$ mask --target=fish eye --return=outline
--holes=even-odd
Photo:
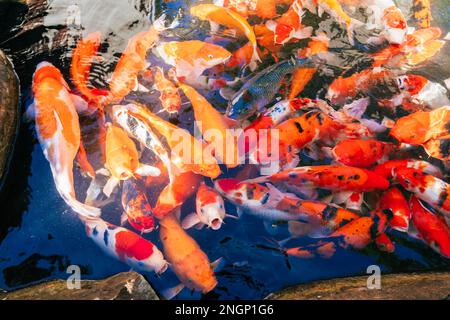
[[[214,56],[211,54],[209,54],[208,57],[209,59],[213,59]]]

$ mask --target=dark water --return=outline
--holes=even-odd
[[[0,199],[0,288],[9,290],[56,278],[67,278],[66,268],[70,265],[80,265],[84,279],[100,279],[130,269],[125,265],[107,256],[85,235],[83,226],[58,195],[54,186],[49,167],[36,140],[32,125],[22,124],[6,187]],[[361,252],[339,249],[332,259],[299,260],[292,258],[288,260],[278,252],[260,248],[259,244],[268,245],[264,238],[268,236],[260,220],[245,216],[240,221],[230,220],[217,232],[209,230],[189,231],[212,261],[222,256],[227,263],[217,274],[220,285],[206,296],[184,290],[177,298],[196,299],[259,299],[286,286],[315,280],[364,274],[368,266],[375,264],[380,266],[384,272],[400,272],[449,269],[450,264],[419,241],[400,234],[391,234],[396,243],[396,254],[384,254],[372,247]],[[188,2],[153,3],[149,1],[80,0],[76,1],[55,0],[51,1],[31,1],[32,5],[29,11],[25,5],[16,2],[0,1],[0,45],[13,59],[22,83],[23,109],[29,102],[29,88],[32,74],[37,63],[46,59],[59,67],[67,75],[70,64],[70,50],[81,36],[93,31],[102,31],[104,42],[102,49],[105,62],[93,71],[94,81],[102,85],[132,35],[148,28],[151,19],[165,11],[170,16],[179,13],[178,9],[190,7]],[[444,50],[419,72],[436,81],[442,81],[450,77],[449,49],[447,45]],[[445,35],[450,29],[449,20],[449,7],[447,1],[434,2],[434,23],[442,28]],[[183,17],[186,28],[171,36],[175,39],[206,38],[199,27],[188,23],[188,17]],[[146,275],[156,289],[160,290],[178,284],[176,277],[169,271],[160,278]],[[121,213],[116,204],[107,207],[106,217],[116,223]],[[183,109],[180,126],[191,128],[192,121],[189,109]],[[67,26],[67,17],[77,14],[76,10],[80,10],[81,21],[72,20]],[[193,211],[193,203],[192,199],[182,207],[185,214]],[[320,82],[310,84],[306,91],[314,92],[324,84]],[[315,242],[311,239],[299,239],[294,245],[300,245]],[[148,238],[161,247],[156,233]],[[333,25],[324,19],[316,22],[322,26]],[[334,45],[339,46],[339,30]],[[221,106],[224,101],[214,100],[216,105]],[[227,205],[229,213],[234,213],[232,206]],[[400,1],[406,8],[408,1]],[[68,6],[78,4],[77,8]],[[358,59],[355,51],[354,61]]]

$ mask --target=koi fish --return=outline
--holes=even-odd
[[[431,25],[432,18],[430,0],[414,0],[413,3],[413,9],[412,7],[413,15],[414,19],[417,24],[419,28],[429,28]]]
[[[266,164],[274,161],[274,155],[279,154],[277,160],[282,168],[288,168],[296,166],[300,160],[297,154],[298,152],[315,141],[324,140],[333,136],[341,127],[340,125],[327,116],[320,112],[314,111],[310,111],[301,116],[287,120],[277,126],[272,130],[267,133],[267,143],[263,144],[259,143],[258,147],[254,152],[254,157],[259,164]],[[273,145],[272,138],[273,132],[278,136],[277,145]],[[276,151],[278,147],[278,152]]]
[[[412,215],[412,220],[421,238],[435,251],[447,258],[450,258],[450,230],[445,221],[425,208],[416,197],[412,196],[410,200],[410,203]]]
[[[91,33],[78,42],[76,48],[73,50],[71,67],[70,71],[72,80],[75,86],[88,101],[94,103],[97,107],[106,105],[111,98],[109,91],[101,89],[93,88],[89,85],[89,77],[91,66],[94,61],[100,59],[97,55],[101,40],[101,32],[94,32],[96,33]]]
[[[323,237],[327,236],[344,224],[354,219],[359,218],[357,214],[339,207],[315,201],[310,201],[302,200],[290,193],[283,193],[273,186],[269,184],[265,186],[253,183],[249,183],[235,179],[222,179],[215,182],[215,189],[229,201],[238,206],[238,214],[247,213],[253,215],[266,221],[284,221],[300,223],[308,226],[303,228],[302,235],[307,235],[313,237]]]
[[[144,176],[156,176],[160,175],[160,171],[155,167],[141,164],[139,161],[139,155],[134,142],[130,139],[124,130],[109,123],[107,124],[106,145],[106,167],[110,172],[112,176],[104,187],[104,192],[108,197],[119,182],[135,177],[135,175]]]
[[[154,21],[153,25],[147,30],[136,35],[130,39],[127,46],[119,60],[109,82],[110,91],[114,98],[114,101],[119,101],[121,100],[132,91],[138,88],[138,82],[137,77],[139,73],[147,68],[148,64],[146,61],[147,52],[151,49],[158,43],[160,34],[165,28],[164,23],[166,18],[163,14],[161,17]],[[168,28],[171,28],[175,26],[177,22],[175,22]]]
[[[397,88],[394,73],[390,70],[379,68],[374,68],[355,73],[349,77],[343,77],[341,76],[335,79],[328,88],[327,99],[334,105],[344,105],[348,100],[356,98],[360,94],[369,95],[374,93],[374,91],[381,87],[386,89],[392,93],[398,93],[399,89]]]
[[[394,215],[390,221],[390,227],[396,230],[403,232],[408,232],[410,219],[411,219],[411,213],[408,202],[399,189],[394,187],[384,192],[382,196],[379,201],[380,205],[380,210],[390,209]]]
[[[400,168],[409,168],[418,170],[432,175],[439,178],[442,177],[442,173],[440,169],[433,165],[428,162],[419,160],[411,159],[400,159],[398,160],[390,160],[376,166],[373,170],[375,173],[387,179],[391,179],[394,177],[395,171]]]
[[[85,225],[87,234],[105,253],[125,263],[136,270],[144,272],[154,272],[159,275],[165,272],[168,267],[168,263],[165,259],[161,251],[152,243],[133,232],[121,227],[117,227],[97,218],[98,219],[81,219]]]
[[[443,160],[450,158],[450,134],[448,124],[450,121],[450,106],[446,106],[430,111],[420,111],[399,119],[391,130],[390,134],[400,142],[415,145],[422,145],[430,156]]]
[[[311,37],[312,31],[313,31],[312,27],[306,27],[302,25],[301,20],[303,13],[301,2],[298,0],[294,0],[292,4],[287,11],[280,17],[275,20],[268,20],[265,25],[268,29],[274,33],[274,43],[277,45],[283,45],[289,42],[293,39],[305,39]]]
[[[185,83],[198,87],[205,87],[207,82],[202,75],[204,71],[211,68],[224,63],[231,57],[231,53],[220,46],[213,44],[196,40],[191,40],[189,41],[183,41],[179,42],[175,41],[163,43],[156,47],[156,51],[161,58],[168,64],[175,67],[176,75],[179,81]]]
[[[287,74],[292,72],[299,67],[311,67],[313,63],[311,59],[297,59],[293,60],[286,60],[273,65],[260,72],[255,76],[245,83],[229,102],[226,114],[229,118],[236,120],[244,120],[251,116],[257,111],[261,111],[265,106],[271,102],[281,86],[281,82]]]
[[[153,213],[157,218],[161,219],[169,214],[179,207],[188,199],[193,195],[199,186],[201,181],[201,176],[189,171],[178,174],[172,178],[168,185],[164,188],[158,197],[157,202],[153,209]]]
[[[205,141],[211,145],[215,156],[221,163],[226,164],[228,168],[234,168],[238,166],[240,161],[238,147],[236,139],[230,135],[230,121],[213,107],[206,99],[193,88],[187,85],[181,84],[180,88],[190,101],[194,112],[195,121],[201,132]]]
[[[391,214],[388,209],[374,214],[370,217],[361,217],[351,221],[332,233],[325,241],[321,241],[314,245],[298,247],[286,249],[280,249],[284,254],[299,258],[312,258],[318,256],[325,258],[331,258],[336,251],[336,245],[345,248],[352,248],[358,250],[362,250],[372,243],[376,244],[380,250],[391,252],[394,250],[394,245],[385,233]]]
[[[250,69],[254,70],[257,66],[257,63],[261,61],[258,55],[257,41],[253,29],[245,19],[245,18],[233,11],[223,7],[217,6],[213,4],[202,4],[191,7],[190,11],[191,15],[195,16],[202,20],[207,20],[213,23],[221,24],[226,26],[237,30],[243,33],[248,39],[253,48],[252,56],[250,60]]]
[[[148,110],[146,107],[135,102],[122,107],[126,109],[129,114],[143,122],[148,126],[156,131],[165,138],[165,142],[171,151],[170,155],[170,159],[173,164],[183,172],[190,171],[213,179],[220,175],[221,171],[216,159],[213,156],[210,149],[206,147],[203,143],[195,138],[186,130],[178,127],[162,119]]]
[[[226,67],[230,69],[237,68],[237,67],[241,69],[251,64],[254,50],[253,46],[250,42],[235,50],[232,54],[230,58],[225,64]],[[263,58],[267,53],[267,51],[260,50],[257,46],[257,53],[260,58]]]
[[[299,95],[317,72],[317,68],[300,68],[295,70],[293,74],[291,86],[290,88],[289,99],[293,99]],[[314,55],[326,53],[328,50],[330,40],[323,33],[316,37],[312,37],[306,48],[299,50],[298,55],[299,58],[306,58],[314,56]]]
[[[224,203],[223,199],[217,191],[209,187],[204,183],[202,183],[197,191],[196,200],[196,212],[190,214],[183,219],[182,224],[183,229],[188,229],[194,226],[201,226],[205,225],[214,230],[219,230],[226,216]]]
[[[122,206],[125,212],[122,218],[122,224],[128,219],[128,223],[135,229],[143,233],[149,233],[153,231],[156,225],[151,206],[147,198],[145,189],[139,181],[132,179],[128,179],[123,183],[122,192]]]
[[[437,210],[447,215],[450,215],[450,185],[444,181],[433,176],[420,171],[416,169],[406,168],[400,168],[395,171],[395,179],[408,191],[413,193],[418,198],[424,201]]]
[[[265,176],[245,181],[249,183],[285,183],[296,186],[305,187],[321,188],[333,191],[343,191],[366,192],[377,190],[386,190],[389,186],[389,181],[383,177],[369,170],[354,167],[331,165],[320,166],[300,167],[287,170],[269,176]]]
[[[348,139],[339,142],[332,150],[332,153],[336,161],[344,165],[356,167],[366,168],[371,166],[391,152],[393,148],[392,144],[382,142],[372,139],[367,140],[355,139]]]
[[[179,112],[181,108],[181,98],[177,87],[169,80],[165,78],[163,70],[159,67],[155,67],[154,72],[155,89],[160,92],[160,99],[163,109],[170,114]]]
[[[73,162],[79,150],[80,144],[80,130],[79,119],[73,99],[69,92],[69,88],[60,71],[54,66],[47,62],[43,62],[38,65],[33,77],[33,82],[32,87],[34,98],[34,109],[36,132],[45,157],[49,163],[55,184],[58,192],[66,203],[77,213],[84,216],[98,217],[101,213],[100,209],[83,204],[77,200],[74,188],[73,175]]]
[[[163,295],[169,300],[178,294],[185,287],[193,290],[200,291],[205,294],[211,291],[216,287],[218,283],[213,271],[214,265],[211,264],[207,256],[202,250],[194,239],[189,236],[183,229],[174,214],[170,214],[160,221],[160,237],[164,250],[164,255],[175,273],[181,282],[180,285],[165,291]]]

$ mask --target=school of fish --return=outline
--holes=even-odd
[[[447,87],[415,73],[415,69],[438,54],[446,43],[440,29],[432,24],[431,5],[428,0],[413,0],[412,13],[400,11],[392,0],[223,0],[212,3],[193,5],[186,14],[197,20],[210,33],[206,39],[173,39],[172,32],[180,27],[177,20],[163,15],[152,23],[149,29],[132,37],[102,89],[95,87],[89,79],[92,66],[102,60],[100,52],[102,37],[100,32],[88,34],[74,47],[69,79],[55,65],[44,61],[37,66],[32,83],[33,102],[26,113],[34,122],[39,143],[50,166],[57,192],[84,224],[88,235],[102,250],[138,271],[161,274],[170,268],[180,280],[180,285],[166,290],[163,295],[169,299],[185,288],[206,294],[218,286],[215,270],[222,260],[219,255],[212,261],[189,233],[189,228],[218,233],[225,222],[241,223],[243,215],[251,215],[261,220],[273,249],[286,256],[302,259],[331,258],[338,249],[362,250],[371,246],[388,253],[395,252],[394,230],[418,238],[445,259],[450,259],[450,185],[448,181],[450,162],[450,102]],[[345,49],[335,50],[332,36],[308,24],[306,16],[329,16],[342,30]],[[336,64],[336,57],[357,49],[369,62],[362,66]],[[103,220],[109,203],[116,200],[123,209],[119,226]],[[174,121],[187,106],[191,106],[192,119],[190,128],[182,128]],[[305,246],[288,245],[301,237],[309,237],[318,242]],[[278,226],[288,226],[289,239],[276,239]],[[144,103],[139,97],[155,93],[159,98],[152,104]],[[191,198],[195,203],[195,212],[185,212],[183,205]],[[160,243],[154,244],[145,238],[150,232],[159,234]],[[76,190],[80,179],[86,182],[88,190]],[[359,35],[361,28],[371,34],[363,40]],[[226,139],[228,132],[238,132],[234,138]],[[151,64],[149,56],[159,61],[158,65]],[[367,14],[363,17],[356,14],[362,10]]]

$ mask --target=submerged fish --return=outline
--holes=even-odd
[[[84,216],[98,217],[101,213],[100,209],[83,204],[76,199],[73,177],[73,162],[79,150],[80,144],[80,127],[74,99],[69,92],[69,88],[60,71],[54,66],[47,62],[43,62],[38,65],[33,77],[34,110],[37,135],[45,156],[50,165],[54,181],[58,192],[67,204],[77,213]]]

